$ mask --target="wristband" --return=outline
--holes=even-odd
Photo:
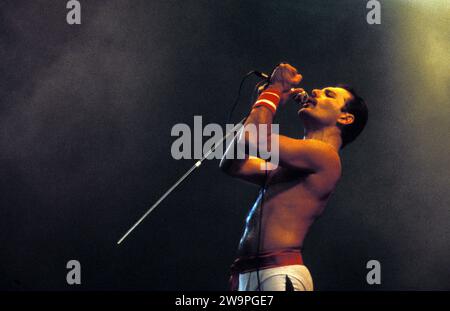
[[[252,108],[263,106],[267,108],[268,108],[274,115],[276,111],[280,101],[280,98],[281,92],[275,89],[268,89],[264,91],[263,91],[260,95],[255,103]]]

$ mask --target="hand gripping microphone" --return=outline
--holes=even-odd
[[[294,100],[301,103],[302,104],[306,103],[309,98],[309,94],[304,90],[303,91],[297,94],[293,97]],[[259,87],[259,91],[261,91],[265,89],[270,81],[270,76],[267,74],[256,70],[252,72],[259,77],[264,79],[268,81],[267,82],[261,86]]]

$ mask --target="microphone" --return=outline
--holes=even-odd
[[[265,89],[267,85],[270,81],[270,76],[267,74],[266,73],[254,70],[253,73],[257,76],[266,80],[268,81],[257,89],[260,91],[260,92]],[[299,93],[293,97],[294,100],[299,102],[302,104],[306,103],[310,96],[309,95],[304,89],[303,91]]]
[[[253,73],[259,77],[265,79],[265,80],[269,80],[270,78],[271,77],[267,74],[259,71],[254,70]]]
[[[293,97],[294,100],[301,103],[302,104],[306,103],[310,97],[308,93],[304,90]]]

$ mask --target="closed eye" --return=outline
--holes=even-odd
[[[327,97],[334,98],[336,97],[334,93],[335,92],[333,92],[329,90],[325,90],[325,94]]]

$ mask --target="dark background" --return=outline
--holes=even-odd
[[[247,212],[259,189],[220,173],[217,160],[209,161],[174,193],[119,247],[115,242],[179,176],[193,164],[193,160],[174,160],[171,156],[171,128],[178,123],[193,124],[193,115],[203,115],[203,123],[225,123],[242,75],[253,68],[268,72],[280,61],[290,61],[304,75],[303,87],[309,90],[338,82],[350,82],[367,101],[370,111],[369,124],[359,139],[342,152],[344,175],[324,215],[316,222],[305,242],[304,259],[312,274],[316,290],[450,290],[450,277],[449,112],[449,10],[447,1],[382,1],[381,25],[366,24],[366,0],[226,1],[102,1],[82,0],[82,25],[66,24],[66,1],[1,1],[0,29],[0,290],[227,290],[228,268],[233,260]],[[282,132],[299,138],[303,132],[293,105],[283,110],[278,118]],[[66,285],[66,263],[73,258],[81,261],[82,286]],[[369,286],[366,282],[366,262],[372,258],[381,262],[382,285]],[[251,89],[258,80],[252,77],[246,84],[234,121],[249,111]]]

